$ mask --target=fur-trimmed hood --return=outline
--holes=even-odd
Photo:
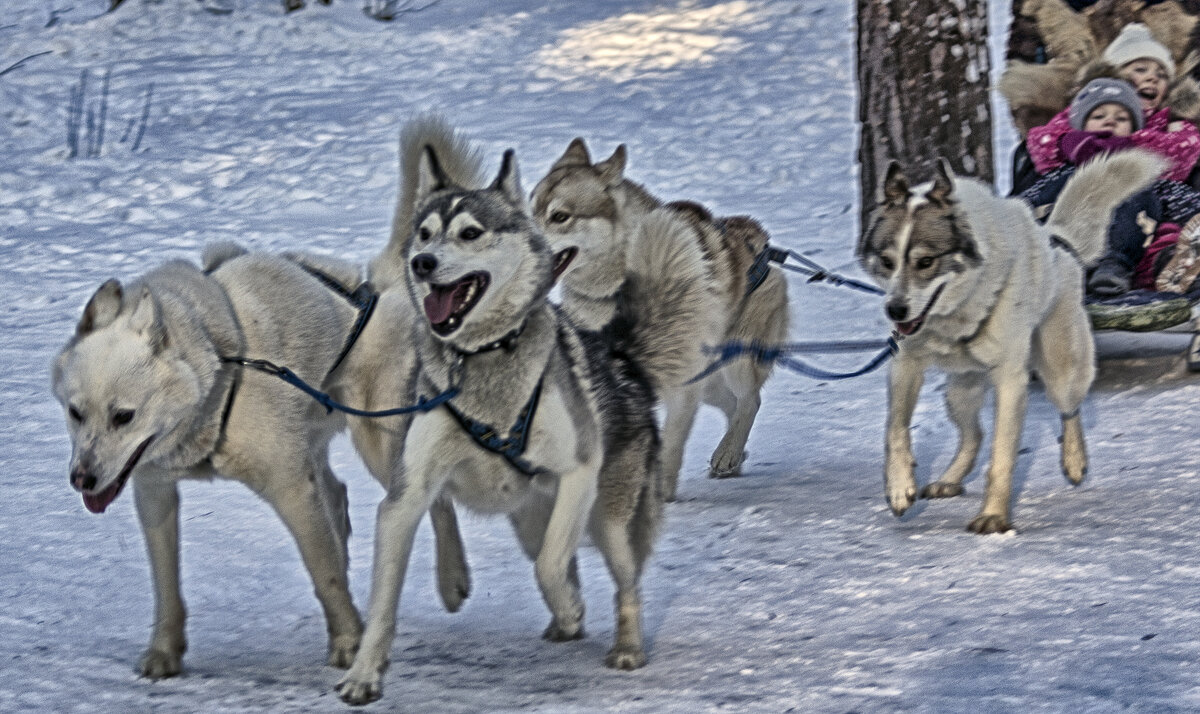
[[[1018,14],[1040,34],[1047,58],[1044,64],[1010,58],[997,87],[1008,103],[1018,132],[1023,138],[1030,128],[1044,124],[1069,104],[1073,96],[1092,78],[1118,76],[1117,68],[1102,59],[1103,52],[1124,26],[1136,21],[1147,25],[1155,38],[1170,50],[1176,65],[1176,76],[1169,89],[1166,105],[1171,108],[1174,116],[1196,122],[1200,119],[1200,85],[1191,73],[1200,61],[1200,29],[1197,25],[1198,17],[1188,13],[1174,0],[1169,0],[1148,6],[1139,0],[1102,0],[1077,13],[1062,0],[1025,0],[1019,3]]]

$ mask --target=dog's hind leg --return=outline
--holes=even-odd
[[[925,486],[920,493],[923,498],[943,498],[957,496],[962,493],[962,480],[973,469],[982,441],[982,432],[979,420],[986,390],[985,376],[981,373],[953,374],[949,378],[945,396],[947,411],[959,434],[958,448],[951,463],[939,479]]]
[[[992,446],[991,461],[988,467],[983,505],[979,513],[966,527],[969,531],[981,534],[1005,532],[1010,529],[1010,519],[1012,475],[1015,465],[1027,406],[1029,377],[1026,358],[1009,359],[1003,364],[993,369],[993,380],[995,384],[995,430]]]
[[[1066,478],[1077,486],[1085,478],[1087,470],[1086,446],[1079,409],[1094,379],[1094,346],[1086,313],[1076,304],[1058,306],[1034,339],[1034,363],[1044,382],[1046,395],[1060,413],[1063,427],[1061,447],[1061,467]]]
[[[350,663],[358,646],[362,625],[349,593],[345,541],[339,537],[337,525],[330,520],[318,492],[317,479],[322,477],[312,472],[305,474],[298,465],[293,469],[285,465],[262,485],[258,492],[276,511],[296,541],[303,561],[313,582],[316,595],[324,611],[329,638],[328,665],[346,668]],[[303,478],[288,478],[289,472],[302,474]]]
[[[521,547],[529,559],[535,563],[542,549],[553,505],[549,498],[534,496],[510,515],[510,520]],[[552,620],[542,635],[549,641],[563,641],[582,638],[586,635],[581,624],[570,632],[561,627],[552,613]],[[566,576],[569,586],[578,592],[580,588],[577,559],[573,554],[568,564]]]
[[[607,461],[601,480],[601,491],[590,521],[590,532],[595,543],[601,552],[616,586],[615,603],[617,629],[613,648],[606,655],[605,664],[612,668],[627,670],[639,668],[645,664],[639,581],[661,519],[662,499],[655,482],[657,463],[653,433],[646,438],[633,441]],[[641,478],[630,479],[631,474]]]
[[[662,396],[666,412],[662,430],[662,472],[664,487],[664,496],[667,501],[675,501],[678,483],[687,438],[694,422],[699,405],[702,387],[698,385],[687,385],[670,391]]]
[[[470,580],[468,567],[453,503],[448,496],[443,495],[434,502],[429,511],[435,537],[436,571],[439,595],[447,611],[456,613],[470,593]]]
[[[179,525],[178,520],[179,498],[176,483],[155,477],[159,474],[144,473],[134,480],[136,508],[145,537],[152,572],[155,598],[155,611],[154,626],[150,643],[140,662],[140,671],[143,676],[154,679],[177,675],[181,670],[182,657],[186,649],[185,629],[186,611],[181,595],[179,576]]]
[[[723,411],[728,421],[727,431],[710,458],[710,476],[716,478],[739,477],[742,464],[746,456],[745,447],[756,416],[761,404],[759,392],[770,372],[769,367],[765,367],[752,360],[743,360],[727,366],[721,375],[714,377],[705,394],[706,400]]]

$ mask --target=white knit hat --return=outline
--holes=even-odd
[[[1119,68],[1133,61],[1144,58],[1156,60],[1166,69],[1169,81],[1174,78],[1175,66],[1169,50],[1155,39],[1146,25],[1139,23],[1131,23],[1123,28],[1116,38],[1105,49],[1102,56],[1104,60]]]

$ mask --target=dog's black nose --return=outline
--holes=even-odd
[[[89,491],[95,488],[96,482],[96,478],[86,470],[81,468],[76,468],[70,473],[69,480],[73,488],[78,491]]]
[[[894,301],[896,302],[889,302],[886,306],[886,313],[893,322],[903,322],[906,318],[908,314],[908,306],[902,302]]]
[[[418,255],[412,259],[411,266],[414,274],[420,278],[426,278],[436,269],[438,264],[436,257],[430,254],[424,253]]]

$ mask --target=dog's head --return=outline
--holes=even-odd
[[[547,296],[556,275],[551,249],[532,221],[520,184],[514,152],[505,152],[498,176],[489,187],[470,190],[454,184],[441,169],[434,150],[427,146],[420,160],[413,231],[408,246],[408,283],[415,306],[424,313],[434,337],[466,350],[491,342],[520,325],[528,311]]]
[[[899,333],[905,335],[914,335],[931,315],[945,314],[954,307],[945,293],[952,283],[979,266],[981,258],[967,218],[962,212],[955,194],[955,179],[947,162],[939,159],[935,180],[912,191],[903,170],[894,161],[888,168],[881,190],[881,199],[859,241],[857,255],[863,268],[886,293],[885,311]]]
[[[620,262],[622,276],[624,272],[623,232],[619,229],[619,206],[613,191],[623,182],[627,151],[623,144],[618,146],[610,158],[593,164],[583,138],[575,138],[532,192],[533,215],[559,258],[577,256],[574,266],[602,266],[607,260]]]
[[[138,465],[169,449],[176,429],[194,418],[205,393],[200,377],[177,355],[165,325],[159,303],[146,287],[127,297],[118,280],[108,280],[89,300],[73,337],[52,364],[52,390],[63,407],[72,444],[69,478],[71,486],[81,493],[87,509],[100,514],[117,498]]]

